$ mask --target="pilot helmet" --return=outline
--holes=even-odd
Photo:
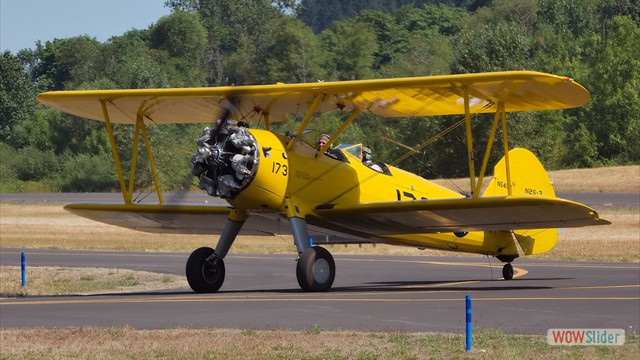
[[[370,161],[372,156],[372,152],[369,146],[364,146],[362,150],[363,161]]]

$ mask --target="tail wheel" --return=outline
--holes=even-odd
[[[194,292],[199,293],[212,293],[217,292],[222,285],[225,277],[225,268],[223,259],[218,257],[209,258],[215,253],[213,249],[207,247],[203,247],[193,251],[188,260],[186,266],[186,275],[188,283]]]
[[[504,265],[503,270],[503,277],[505,280],[509,280],[513,279],[514,274],[514,270],[512,265],[509,263],[508,263]]]
[[[296,273],[298,282],[303,291],[310,292],[321,292],[329,290],[333,283],[335,276],[335,263],[331,254],[325,249],[321,247],[313,247],[305,250],[300,256],[297,263]]]

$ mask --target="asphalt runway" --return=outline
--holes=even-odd
[[[303,293],[298,287],[295,277],[295,255],[245,255],[231,254],[225,259],[227,276],[220,292],[215,294],[196,294],[185,288],[130,294],[10,298],[0,299],[0,328],[91,326],[130,326],[136,328],[174,328],[305,329],[383,331],[432,331],[463,332],[465,324],[465,295],[472,296],[474,328],[499,328],[506,332],[545,334],[549,328],[617,328],[638,332],[640,321],[640,264],[554,261],[518,259],[513,263],[516,271],[515,278],[510,281],[500,280],[502,264],[493,258],[473,257],[420,257],[335,255],[337,274],[332,291],[325,293]],[[0,252],[0,264],[18,266],[21,250],[26,252],[28,266],[100,267],[137,269],[164,273],[183,274],[188,253],[168,253],[93,251],[27,250],[2,248]]]

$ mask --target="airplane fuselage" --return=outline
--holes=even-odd
[[[348,151],[334,149],[323,153],[304,141],[296,141],[288,148],[292,138],[264,130],[252,129],[251,133],[257,142],[257,164],[251,183],[229,202],[235,207],[243,209],[270,210],[282,213],[289,217],[299,217],[307,220],[313,233],[313,225],[332,230],[337,234],[362,238],[385,243],[435,249],[478,253],[491,255],[518,252],[514,247],[509,247],[513,242],[505,232],[473,232],[421,233],[394,235],[384,235],[368,232],[355,224],[351,227],[340,226],[332,228],[331,224],[322,221],[315,211],[324,204],[361,204],[379,202],[413,201],[423,199],[465,198],[461,194],[436,184],[414,174],[392,166],[385,166],[385,172],[379,172],[362,163],[361,158]]]

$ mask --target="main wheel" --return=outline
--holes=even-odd
[[[509,280],[513,279],[514,274],[514,270],[512,265],[509,263],[508,263],[504,265],[503,270],[503,277],[505,280]]]
[[[335,276],[335,263],[331,254],[325,249],[321,247],[313,247],[305,250],[300,256],[297,263],[296,273],[298,282],[303,291],[312,292],[321,292],[329,290],[333,283]]]
[[[210,293],[217,292],[223,283],[225,275],[225,268],[223,259],[218,257],[207,260],[214,252],[213,248],[203,247],[193,251],[188,260],[186,266],[186,275],[188,283],[195,293]]]

